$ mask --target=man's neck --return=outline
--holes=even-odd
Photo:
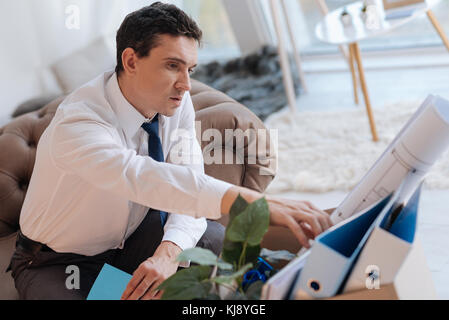
[[[127,85],[127,81],[124,81],[123,77],[117,75],[117,79],[119,87],[120,90],[125,99],[143,116],[147,119],[152,119],[158,113],[154,112],[146,112],[142,109],[144,108],[139,108],[139,104],[138,103],[134,101],[133,96],[132,90],[132,86]]]

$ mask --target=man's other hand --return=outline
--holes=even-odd
[[[163,292],[157,290],[158,286],[165,280],[176,272],[179,265],[175,258],[183,251],[177,245],[171,242],[164,241],[158,247],[154,255],[142,263],[140,265],[133,274],[132,278],[128,284],[121,298],[123,300],[147,300],[160,299]]]

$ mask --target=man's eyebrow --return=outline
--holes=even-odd
[[[170,57],[163,59],[166,60],[176,61],[184,65],[187,65],[187,62],[182,59],[174,57]],[[193,68],[197,67],[197,65],[196,63],[194,66],[191,67]]]

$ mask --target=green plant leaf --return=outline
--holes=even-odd
[[[231,241],[226,235],[223,245],[222,256],[223,260],[231,264],[235,267],[237,267],[243,247],[241,242],[237,242]],[[239,195],[233,204],[230,211],[230,217],[226,231],[227,231],[232,224],[235,218],[241,214],[249,206],[248,202]],[[245,263],[248,262],[255,263],[259,254],[260,250],[260,245],[252,246],[248,245],[246,250]]]
[[[157,289],[164,290],[161,300],[181,300],[204,299],[209,295],[212,287],[212,283],[208,279],[212,269],[210,266],[202,266],[200,265],[181,270],[177,272],[162,283]]]
[[[233,219],[245,210],[249,204],[243,197],[239,194],[237,198],[232,205],[230,210],[229,217],[228,226],[232,223]]]
[[[210,250],[197,247],[185,250],[178,255],[177,260],[181,262],[184,261],[190,261],[197,264],[202,265],[214,266],[217,265],[220,269],[228,270],[232,269],[232,265],[228,263],[222,261]]]
[[[253,264],[252,263],[248,263],[239,270],[236,272],[230,275],[224,275],[216,277],[210,280],[219,284],[228,284],[233,282],[236,278],[243,277],[243,276],[248,270],[252,268]]]
[[[233,269],[233,265],[224,261],[223,259],[219,259],[217,263],[218,268],[222,270],[231,270]]]
[[[260,253],[260,256],[264,259],[271,263],[277,263],[281,260],[284,260],[289,261],[296,257],[296,255],[286,250],[273,251],[265,248],[263,248]]]
[[[248,205],[244,211],[233,219],[226,231],[226,238],[231,241],[236,242],[246,242],[251,246],[259,245],[268,229],[269,223],[269,213],[268,204],[264,197]]]
[[[243,248],[243,244],[240,242],[233,242],[225,239],[222,252],[222,259],[227,262],[233,264],[231,265],[237,266]],[[259,255],[261,249],[259,244],[255,246],[248,246],[246,250],[245,261],[244,263],[251,263],[255,264]]]
[[[227,262],[235,266],[237,266],[240,256],[240,254],[242,250],[242,243],[234,242],[233,242],[226,239],[225,240],[223,244],[222,255],[222,259]]]
[[[225,238],[223,244],[222,256],[223,260],[231,264],[236,267],[238,263],[242,249],[242,244],[235,242],[229,240],[226,236],[226,231],[225,233]],[[229,215],[229,219],[226,230],[227,230],[232,223],[235,217],[242,213],[249,205],[247,201],[239,194],[237,198],[232,205],[230,211]]]

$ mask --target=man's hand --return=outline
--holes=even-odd
[[[270,225],[287,227],[292,231],[302,246],[309,248],[310,246],[309,240],[313,239],[332,225],[329,214],[319,209],[308,201],[297,201],[269,196],[265,196],[269,206],[270,216]],[[263,197],[264,195],[246,188],[234,186],[230,188],[223,197],[221,208],[223,214],[228,214],[232,205],[239,194],[248,202],[252,202]]]
[[[165,280],[176,272],[180,262],[176,262],[176,257],[183,251],[177,245],[171,242],[163,241],[159,246],[153,256],[142,263],[133,274],[132,278],[128,284],[121,298],[123,300],[145,300],[160,299],[162,295],[162,292],[155,289]]]
[[[277,198],[267,196],[266,198],[269,206],[270,214],[270,225],[288,227],[294,234],[300,243],[306,248],[310,248],[309,240],[313,239],[321,233],[333,225],[329,214],[321,210],[308,201],[301,201]]]

